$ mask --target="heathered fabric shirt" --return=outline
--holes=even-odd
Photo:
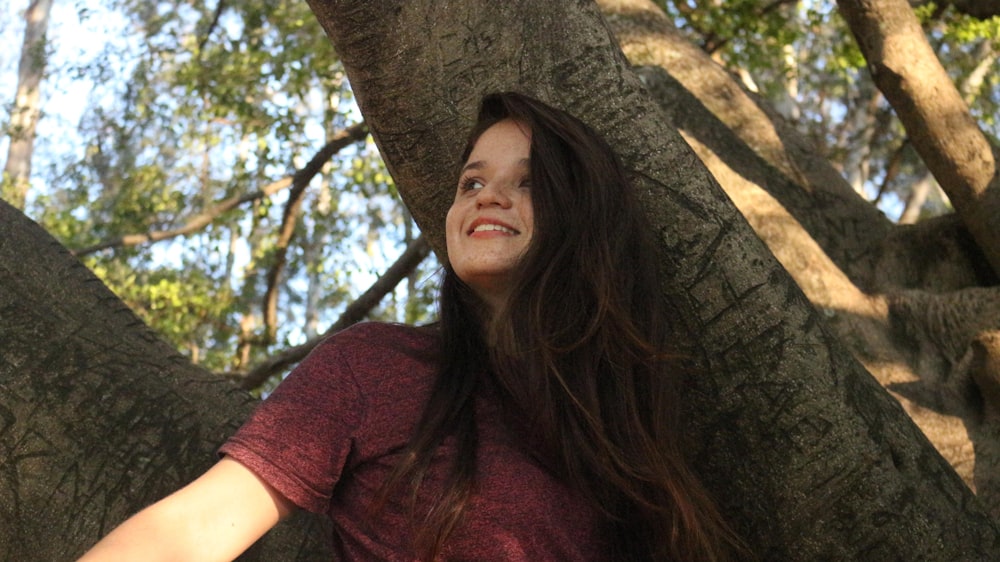
[[[312,512],[327,513],[334,522],[334,547],[341,560],[416,561],[412,546],[412,531],[405,492],[392,499],[377,519],[366,519],[367,510],[419,420],[437,372],[430,352],[440,344],[435,329],[366,322],[339,333],[318,346],[257,409],[247,422],[220,450],[241,462],[295,504]],[[515,438],[504,428],[494,404],[480,396],[476,401],[478,440],[476,487],[463,524],[450,535],[443,559],[499,561],[606,560],[596,511],[517,448]],[[428,499],[440,492],[454,453],[454,443],[443,443],[421,488],[420,505],[429,505]]]

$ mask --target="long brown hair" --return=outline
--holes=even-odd
[[[508,301],[498,310],[489,312],[447,265],[441,295],[442,365],[433,392],[401,463],[386,482],[384,494],[403,480],[418,488],[437,446],[448,436],[454,436],[459,452],[442,498],[419,523],[417,549],[433,560],[460,519],[472,489],[475,472],[476,433],[473,398],[480,384],[497,387],[511,424],[533,428],[529,453],[606,515],[613,560],[728,560],[741,546],[686,463],[680,444],[678,383],[683,372],[667,350],[668,320],[660,300],[659,273],[652,235],[621,162],[602,138],[579,119],[517,92],[486,95],[461,161],[466,160],[480,134],[497,122],[511,119],[531,129],[530,173],[534,226],[530,246],[518,266]]]

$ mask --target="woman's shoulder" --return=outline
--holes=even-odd
[[[335,336],[349,336],[356,337],[392,335],[417,338],[436,337],[439,333],[439,323],[434,323],[423,325],[414,325],[392,322],[367,321],[354,324],[333,334]]]
[[[330,335],[311,353],[319,363],[337,363],[347,366],[358,378],[377,381],[387,376],[397,377],[410,374],[423,376],[423,371],[436,371],[440,355],[440,335],[437,325],[417,326],[378,322],[362,322]]]
[[[410,348],[419,349],[428,349],[436,346],[440,340],[440,332],[437,324],[418,326],[397,323],[379,322],[372,321],[358,323],[328,336],[321,345],[328,346],[336,346],[343,349],[355,347],[360,348],[392,348],[402,351]]]

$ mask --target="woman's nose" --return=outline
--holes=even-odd
[[[498,181],[492,181],[483,186],[479,191],[477,195],[477,205],[481,207],[483,206],[496,205],[505,208],[510,207],[512,202],[509,192],[509,187]]]

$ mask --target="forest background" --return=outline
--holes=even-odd
[[[296,3],[117,3],[63,5],[37,0],[26,7],[34,28],[3,19],[4,69],[3,91],[34,82],[37,86],[6,109],[4,199],[24,210],[84,262],[141,318],[192,362],[259,395],[267,391],[324,333],[364,318],[416,322],[432,320],[436,262],[403,205],[355,105],[343,65],[308,6]],[[705,164],[848,349],[902,404],[969,486],[995,507],[995,466],[996,416],[976,350],[995,350],[1000,306],[990,244],[972,243],[927,165],[920,143],[934,134],[910,134],[870,70],[883,67],[854,42],[858,21],[849,30],[833,2],[613,2],[597,2],[631,62]],[[993,147],[997,142],[999,20],[995,2],[906,4],[972,121]],[[767,163],[751,178],[761,185],[798,184],[809,196],[773,194],[783,208],[740,185],[727,154],[708,118],[677,110],[683,98],[656,68],[664,69]],[[743,97],[768,108],[764,117],[744,113]],[[770,128],[776,128],[786,154],[767,146]],[[17,48],[17,35],[46,39]],[[995,214],[979,221],[996,231]],[[719,356],[735,366],[740,358]],[[746,316],[732,324],[745,329]]]
[[[67,246],[152,327],[196,363],[237,380],[290,347],[316,340],[419,236],[361,120],[339,60],[307,5],[296,3],[139,3],[51,2],[44,42],[30,47],[32,64],[41,75],[36,108],[15,108],[18,62],[22,53],[27,2],[10,2],[0,27],[0,99],[8,100],[0,117],[7,133],[0,141],[0,153],[9,152],[10,138],[25,134],[12,115],[39,112],[26,188],[7,159],[3,192]],[[795,123],[859,194],[897,223],[910,223],[950,211],[949,202],[912,147],[890,107],[870,79],[864,61],[832,1],[660,2],[684,35]],[[996,139],[1000,88],[996,50],[1000,26],[995,19],[973,17],[945,4],[924,3],[916,8],[938,53],[984,131]],[[412,268],[384,302],[366,301],[366,318],[413,323],[432,320],[437,264],[433,257]],[[273,384],[289,364],[254,372],[249,389]]]
[[[10,202],[23,198],[27,212],[68,247],[151,326],[196,363],[237,380],[287,347],[312,341],[338,319],[418,235],[364,126],[339,61],[307,5],[299,3],[220,4],[213,13],[198,4],[53,3],[45,44],[31,47],[33,62],[44,73],[38,91],[38,126],[27,185],[18,188],[9,163],[4,188]],[[423,264],[412,263],[402,284],[387,287],[385,302],[369,299],[361,317],[419,324],[433,318],[434,258]],[[2,86],[8,100],[14,101],[23,17],[11,3],[5,23]],[[10,116],[28,112],[6,104],[4,154],[23,126]],[[256,391],[273,384],[285,370],[272,367],[242,384]]]

